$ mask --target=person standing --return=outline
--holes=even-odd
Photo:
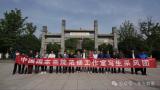
[[[102,51],[98,51],[98,59],[103,59],[103,52]],[[103,73],[103,68],[101,67],[99,67],[99,73]]]
[[[35,73],[38,73],[39,72],[39,68],[40,66],[39,65],[35,65]],[[40,58],[39,52],[37,51],[35,55],[35,58]]]
[[[28,74],[32,74],[33,69],[33,65],[28,65]],[[34,55],[32,50],[30,50],[29,55],[28,53],[29,58],[34,58]]]
[[[90,62],[94,62],[92,61],[93,59],[93,51],[91,50],[90,49],[88,57],[90,60]],[[93,70],[92,66],[88,66],[88,71],[87,69],[88,73],[92,73],[93,71]]]
[[[138,54],[138,58],[139,58],[143,60],[147,59],[148,57],[147,53],[143,52],[145,51],[143,50]],[[138,68],[135,70],[136,75],[138,73],[138,69],[142,72],[142,75],[147,75],[146,72],[146,68]]]
[[[17,63],[19,61],[16,61],[18,59],[16,58],[20,56],[20,52],[18,51],[16,51],[15,55],[15,62],[13,70],[13,74],[12,72],[13,76],[15,74],[17,70],[17,65],[18,67],[18,73],[21,74],[21,65]]]
[[[88,58],[88,54],[86,50],[84,49],[83,48],[82,58],[84,59]],[[85,73],[87,71],[87,67],[82,67],[82,69]]]
[[[81,51],[77,51],[76,59],[77,58],[82,58],[82,56],[80,52]],[[81,67],[76,67],[76,71],[79,72],[81,71]]]
[[[125,57],[122,51],[119,51],[118,54],[118,59],[120,59],[125,58]],[[125,69],[123,68],[118,68],[118,73],[123,72],[121,73],[125,73]]]
[[[94,51],[93,55],[94,61],[92,62],[95,62],[95,59],[99,58],[98,57],[97,51]],[[93,67],[93,73],[98,73],[97,68],[98,67]]]
[[[119,58],[118,50],[114,51],[113,52],[112,58],[116,60],[117,59]],[[111,68],[111,73],[116,73],[116,71],[117,73],[116,68]]]
[[[133,59],[135,59],[135,51],[133,50],[131,50],[131,54],[132,52],[131,57]],[[131,68],[131,74],[135,74],[134,73],[135,68]]]
[[[58,54],[57,58],[58,56],[58,58],[62,58],[62,54],[61,49],[59,49]],[[62,70],[62,66],[58,66],[58,72],[60,72],[61,74]]]
[[[112,58],[111,57],[109,51],[109,49],[106,54],[104,54],[103,58],[106,59]],[[105,68],[105,71],[110,71],[110,68]]]
[[[69,66],[69,73],[72,73],[70,72],[74,73],[74,66]],[[75,56],[72,50],[69,55],[69,58],[75,58]]]
[[[55,55],[53,51],[51,51],[51,52],[48,56],[48,58],[53,58],[51,59],[55,58]],[[49,72],[52,73],[53,71],[53,66],[49,66]]]
[[[69,58],[69,57],[66,51],[64,51],[64,55],[63,53],[62,58]],[[68,68],[67,66],[63,66],[63,73],[66,73]]]
[[[26,64],[22,64],[21,73],[24,74],[25,73],[26,75],[27,71],[27,65]],[[29,57],[25,54],[23,52],[21,56],[25,57]]]

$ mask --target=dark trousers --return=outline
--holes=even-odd
[[[49,73],[52,73],[53,71],[53,66],[50,66],[49,69]]]
[[[60,74],[62,70],[61,66],[56,66],[56,73],[60,72]]]
[[[131,68],[131,74],[134,74],[134,68]]]
[[[69,67],[69,73],[72,73],[70,72],[74,73],[74,67]]]
[[[111,68],[111,73],[116,73],[116,68]]]
[[[143,68],[135,68],[135,74],[138,74],[138,70],[139,72],[140,70],[143,75]]]
[[[91,67],[87,67],[87,71],[90,72],[91,72],[92,68]]]
[[[146,75],[146,68],[142,68],[142,75]]]
[[[33,65],[28,65],[28,74],[32,74],[33,69]]]
[[[66,73],[67,71],[67,67],[65,66],[63,66],[63,73]]]
[[[39,67],[41,66],[35,65],[35,73],[38,73],[39,71]]]
[[[99,69],[99,73],[104,73],[104,71],[105,69],[101,67]]]
[[[105,71],[109,72],[110,70],[110,68],[105,68]]]
[[[45,71],[44,66],[41,66],[41,71],[44,72]]]
[[[98,72],[96,67],[91,68],[94,69],[92,71],[93,73],[97,73]]]
[[[22,65],[21,73],[24,74],[25,73],[26,65]]]
[[[123,72],[121,73],[125,73],[124,68],[118,68],[118,73]]]
[[[76,71],[81,71],[81,67],[76,67]]]
[[[17,63],[15,63],[14,66],[13,73],[11,74],[15,74],[17,70],[17,66],[18,68],[18,73],[21,74],[21,65]]]

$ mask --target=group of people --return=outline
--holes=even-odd
[[[13,73],[14,75],[17,71],[17,67],[18,69],[18,73],[21,74],[32,74],[33,72],[35,73],[39,73],[43,74],[48,72],[51,73],[55,72],[58,73],[68,73],[80,72],[97,73],[104,73],[108,72],[115,73],[125,73],[125,68],[105,68],[87,67],[83,67],[63,66],[47,66],[29,65],[22,65],[15,63],[13,71]],[[137,54],[134,53],[134,51],[133,49],[129,55],[129,56],[124,55],[122,51],[117,51],[119,50],[113,51],[113,52],[111,55],[109,51],[103,52],[105,51],[88,51],[84,49],[81,53],[81,51],[78,51],[75,53],[72,51],[69,53],[65,51],[64,52],[63,54],[60,52],[56,55],[52,49],[49,54],[45,54],[43,57],[46,58],[85,58],[83,59],[87,58],[102,59],[107,59],[112,58],[116,59],[127,58],[140,58],[144,59],[149,57],[148,56],[147,53],[143,52],[143,51]],[[131,68],[131,74],[138,74],[138,71],[141,71],[142,75],[146,75],[146,68]],[[40,57],[39,52],[36,52],[35,55],[31,49],[29,53],[27,56],[31,58],[39,58],[43,58],[41,57]],[[21,53],[17,52],[16,51],[16,55],[18,55]]]

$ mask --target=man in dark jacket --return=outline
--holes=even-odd
[[[98,59],[103,59],[104,56],[102,51],[98,51]],[[103,73],[104,71],[104,70],[101,66],[99,69],[99,73]]]
[[[69,73],[72,73],[70,72],[74,73],[74,67],[73,66],[69,66]],[[75,58],[75,56],[73,52],[71,51],[69,55],[69,58]]]
[[[32,74],[33,69],[33,65],[28,65],[28,74]],[[32,50],[30,50],[29,55],[28,53],[29,58],[34,58],[34,55]]]

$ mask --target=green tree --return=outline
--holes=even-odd
[[[26,26],[25,33],[29,35],[33,35],[35,32],[37,27],[35,27],[37,26],[32,24],[34,23],[29,22],[31,23],[26,23]]]
[[[75,38],[72,38],[65,40],[65,45],[66,49],[68,49],[75,50],[77,46],[78,41],[79,40]]]
[[[39,39],[34,35],[25,35],[21,36],[21,37],[17,43],[15,48],[18,50],[20,50],[22,52],[27,54],[30,50],[37,51],[41,50],[40,49],[40,44],[41,46],[40,40],[41,39]]]
[[[98,46],[98,50],[103,51],[105,52],[109,50],[111,53],[113,50],[113,46],[110,44],[102,43],[104,44],[102,44]]]
[[[82,42],[82,48],[88,50],[94,50],[94,40],[88,38],[84,38]]]
[[[60,45],[56,43],[52,44],[53,43],[49,43],[48,45],[47,43],[47,53],[50,53],[53,49],[54,53],[56,53],[57,54],[60,49]]]
[[[6,11],[4,14],[4,18],[0,19],[0,52],[6,53],[4,52],[10,51],[20,50],[22,52],[26,53],[30,50],[35,50],[39,51],[40,47],[40,39],[37,38],[34,34],[36,30],[36,26],[34,25],[32,24],[34,23],[29,22],[29,23],[26,21],[27,17],[23,17],[22,14],[21,10],[17,9],[13,10],[12,10],[8,12]],[[11,49],[12,47],[12,50]]]
[[[118,47],[119,49],[124,51],[132,49],[138,49],[136,50],[145,49],[146,49],[147,51],[148,47],[145,43],[143,38],[142,35],[137,32],[137,30],[135,30],[135,28],[132,22],[131,24],[129,21],[125,21],[120,27],[118,33],[119,37],[118,40],[119,42]]]
[[[157,49],[159,49],[160,51],[160,27],[159,22],[153,22],[152,18],[147,18],[147,20],[139,22],[139,26],[141,33],[145,39],[148,46],[149,46],[149,50],[151,51]]]
[[[3,52],[7,52],[7,51],[10,47],[14,47],[18,41],[17,41],[19,37],[24,31],[25,30],[24,25],[25,25],[24,23],[27,18],[28,17],[22,17],[22,15],[21,10],[15,9],[16,10],[12,10],[8,12],[6,11],[4,14],[4,18],[0,19],[0,50]]]

